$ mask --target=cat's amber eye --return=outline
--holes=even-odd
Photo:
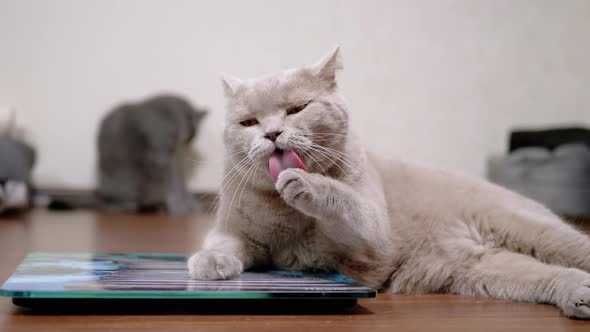
[[[258,124],[258,120],[255,118],[251,118],[240,122],[241,125],[247,127],[253,126],[257,124]]]
[[[306,102],[306,103],[295,106],[290,107],[286,110],[286,114],[289,115],[295,114],[300,112],[308,106],[310,102]]]

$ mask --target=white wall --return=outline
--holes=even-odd
[[[342,46],[345,68],[341,76],[342,89],[350,103],[353,125],[371,148],[382,153],[420,159],[483,176],[486,156],[504,151],[509,128],[520,125],[590,123],[590,2],[582,0],[421,1],[184,1],[54,0],[50,1],[0,0],[0,108],[16,107],[20,123],[27,127],[42,156],[34,176],[40,185],[89,189],[93,185],[95,152],[94,139],[98,120],[112,105],[122,100],[140,98],[155,92],[168,91],[183,93],[195,103],[210,107],[212,112],[204,125],[197,145],[207,161],[191,185],[196,189],[207,190],[216,188],[221,178],[223,102],[218,73],[226,72],[242,77],[249,77],[314,62],[338,43]]]

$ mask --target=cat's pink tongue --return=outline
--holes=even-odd
[[[298,168],[307,171],[306,167],[298,155],[292,150],[285,150],[287,151],[279,152],[275,151],[269,158],[269,168],[271,176],[274,182],[276,182],[280,173],[284,170],[290,168]]]

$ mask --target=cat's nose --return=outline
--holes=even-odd
[[[272,141],[273,142],[275,142],[278,136],[281,135],[282,131],[274,131],[265,134],[265,138],[266,138]]]

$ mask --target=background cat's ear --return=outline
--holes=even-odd
[[[341,60],[340,52],[340,48],[338,45],[329,55],[325,57],[315,65],[313,67],[314,71],[318,77],[330,82],[335,83],[336,81],[336,72],[343,67]]]
[[[189,131],[188,136],[187,143],[190,143],[194,138],[201,124],[203,119],[209,112],[207,109],[203,108],[194,108],[190,114],[191,120],[189,124],[188,125]]]
[[[194,110],[193,115],[193,120],[195,124],[199,124],[201,121],[209,112],[208,110],[203,108],[199,108],[199,109]]]
[[[221,74],[222,83],[226,97],[230,97],[234,95],[238,88],[242,83],[243,82],[239,79],[225,74]]]

